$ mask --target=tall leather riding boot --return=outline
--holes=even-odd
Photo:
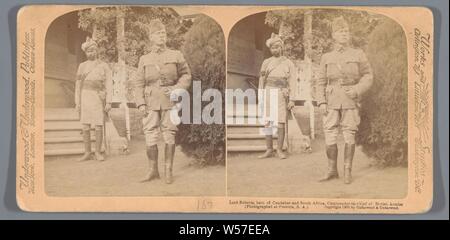
[[[85,152],[83,156],[76,161],[86,161],[91,159],[91,153],[92,155],[91,149],[91,145],[90,130],[83,130],[83,138],[84,148]]]
[[[344,157],[344,183],[346,184],[350,184],[352,181],[352,174],[351,176],[352,165],[355,149],[355,144],[347,144],[346,142],[345,146]]]
[[[148,159],[149,165],[149,169],[147,174],[141,181],[141,182],[145,182],[150,181],[155,179],[159,179],[160,177],[158,169],[158,149],[157,145],[152,145],[154,146],[147,146],[146,153]]]
[[[339,176],[337,168],[337,163],[338,151],[337,144],[332,144],[334,145],[327,145],[326,148],[326,153],[328,160],[328,171],[325,177],[319,180],[319,181],[324,182],[322,181],[327,181],[338,178]]]
[[[267,158],[269,158],[273,156],[274,149],[273,151],[273,139],[272,135],[266,135],[265,139],[266,143],[266,149],[265,153],[257,157],[260,159]]]
[[[96,128],[95,132],[96,136],[95,143],[96,143],[95,148],[95,156],[96,160],[100,161],[104,161],[105,160],[104,157],[101,152],[102,151],[103,133],[103,129],[101,128]]]
[[[283,146],[285,135],[285,128],[283,127],[279,127],[278,130],[277,148],[277,154],[280,159],[284,159],[288,157],[286,155],[283,151]]]
[[[175,148],[175,144],[166,144],[165,147],[165,181],[167,184],[171,184],[173,181],[173,177],[172,173],[173,163]]]

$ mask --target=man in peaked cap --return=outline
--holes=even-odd
[[[159,178],[158,163],[158,149],[157,145],[161,132],[165,145],[165,180],[167,184],[172,183],[172,171],[175,148],[175,136],[177,129],[176,125],[171,121],[170,115],[170,111],[174,105],[170,98],[171,92],[176,89],[188,89],[191,84],[191,76],[190,69],[182,53],[177,50],[168,49],[166,45],[167,37],[165,25],[158,19],[150,21],[149,28],[149,38],[152,44],[151,51],[140,58],[137,72],[132,81],[134,82],[135,98],[138,108],[144,115],[143,122],[143,129],[145,134],[147,150],[146,151],[149,164],[149,170],[143,181],[150,181]]]
[[[373,76],[371,67],[364,52],[360,49],[353,48],[350,44],[350,38],[349,26],[346,20],[342,16],[334,19],[332,23],[332,34],[335,44],[334,49],[330,52],[323,54],[321,61],[317,79],[317,98],[319,106],[324,115],[323,124],[325,135],[326,149],[326,153],[328,160],[328,171],[325,177],[320,181],[328,181],[339,177],[337,167],[337,159],[338,153],[337,138],[339,127],[342,131],[345,143],[344,156],[344,183],[349,184],[352,180],[351,173],[353,158],[355,150],[355,135],[358,130],[358,126],[360,122],[359,109],[359,103],[372,84]]]

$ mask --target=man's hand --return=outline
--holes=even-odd
[[[107,114],[111,109],[112,107],[111,103],[106,103],[104,110]]]
[[[289,101],[288,105],[287,106],[287,110],[291,110],[295,105],[294,101]]]
[[[351,98],[352,99],[356,99],[358,94],[357,93],[355,89],[353,88],[355,87],[346,87],[344,90],[347,96]]]
[[[144,116],[148,115],[147,114],[146,109],[146,105],[142,105],[138,107],[138,111]]]
[[[321,104],[319,108],[321,112],[324,116],[326,116],[328,112],[327,108],[327,104]]]
[[[162,89],[165,95],[169,97],[170,97],[172,90],[172,88],[170,87],[163,87]]]

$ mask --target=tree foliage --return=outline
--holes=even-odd
[[[168,36],[168,47],[178,49],[183,45],[183,36],[192,24],[190,21],[183,21],[171,8],[161,7],[129,7],[121,6],[119,7],[106,7],[85,9],[79,12],[79,27],[84,30],[93,33],[95,25],[96,31],[94,38],[98,41],[99,47],[99,53],[101,58],[108,62],[118,62],[118,47],[122,42],[124,47],[122,52],[124,61],[127,65],[136,67],[138,63],[139,57],[149,52],[150,46],[150,42],[148,36],[148,23],[153,19],[158,18],[166,25],[166,29]],[[124,32],[125,34],[124,39],[117,39],[117,18],[124,17],[125,21]]]
[[[211,18],[202,15],[196,18],[193,25],[185,35],[185,43],[182,48],[183,52],[192,72],[192,81],[201,81],[202,89],[202,94],[208,88],[218,89],[222,94],[221,102],[224,103],[224,92],[226,71],[225,66],[225,42],[223,33],[220,26]],[[181,145],[183,151],[189,156],[193,156],[200,165],[220,164],[224,164],[225,160],[225,128],[224,124],[191,124],[187,125],[180,125],[177,135],[177,140]],[[222,111],[217,114],[221,114],[224,121],[224,107],[222,103]],[[208,102],[202,102],[202,109]]]
[[[336,9],[316,9],[312,11],[312,34],[311,38],[312,52],[308,54],[314,62],[318,63],[322,54],[332,50],[333,41],[331,35],[331,24],[334,18],[341,16],[345,18],[349,24],[352,37],[352,42],[354,46],[364,48],[367,44],[367,36],[374,30],[378,23],[381,16],[363,11],[346,10]],[[266,16],[266,24],[278,30],[285,43],[285,55],[294,60],[304,58],[305,51],[304,42],[304,14],[311,10],[295,9],[290,10],[279,10],[269,11]]]

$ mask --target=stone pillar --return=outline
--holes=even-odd
[[[116,28],[117,34],[116,39],[116,43],[118,51],[118,63],[113,65],[113,94],[112,98],[114,102],[120,103],[119,108],[112,108],[109,114],[110,117],[105,125],[106,125],[106,141],[108,153],[113,155],[118,154],[124,154],[128,153],[128,143],[130,139],[130,132],[129,109],[127,103],[125,84],[128,78],[127,69],[124,58],[125,28],[125,19],[124,12],[121,6],[116,7],[117,12],[116,19]],[[125,125],[125,129],[119,129],[114,125]]]
[[[315,116],[314,107],[310,105],[305,104],[302,106],[297,106],[292,109],[288,121],[288,130],[287,141],[289,148],[288,148],[291,153],[295,153],[304,152],[307,147],[310,143],[309,138],[314,139],[314,128]],[[309,10],[304,13],[304,28],[303,35],[304,55],[304,59],[300,61],[295,61],[298,72],[298,77],[295,86],[290,86],[293,100],[301,101],[305,103],[308,101],[312,101],[311,90],[311,82],[313,74],[311,55],[312,51],[312,23],[313,11]]]

